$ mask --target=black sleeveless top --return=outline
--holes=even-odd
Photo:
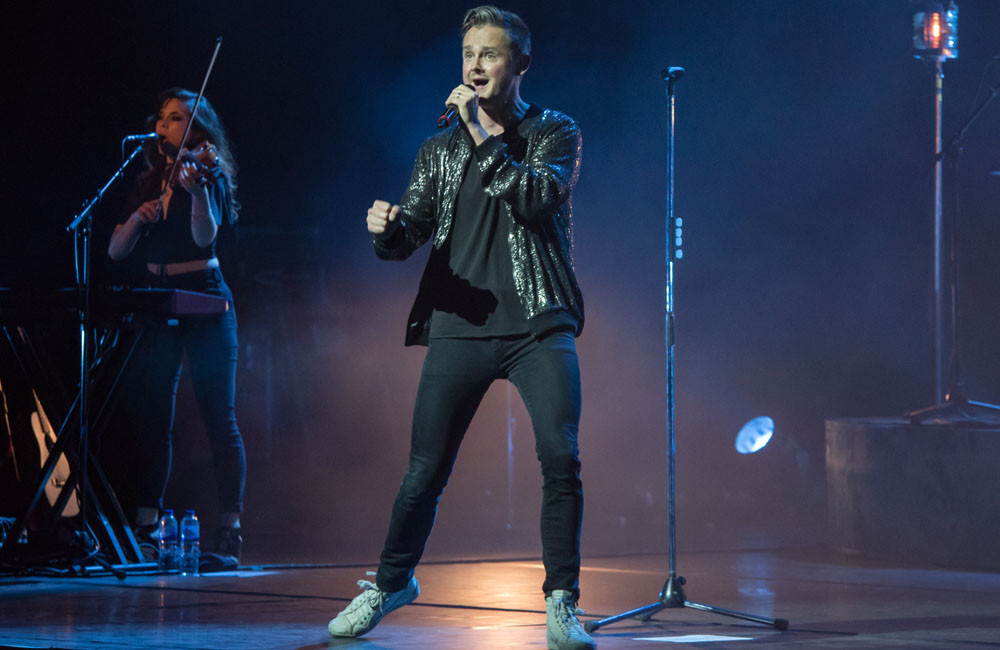
[[[194,242],[191,232],[191,196],[179,183],[174,187],[165,218],[147,228],[147,234],[139,238],[136,248],[146,263],[162,264],[205,259],[210,259],[215,256],[215,240],[206,247],[200,247]],[[231,206],[228,181],[221,169],[215,169],[212,180],[207,184],[209,202],[215,221],[220,227],[225,223],[232,223],[230,210]],[[159,173],[152,172],[139,177],[129,199],[125,202],[125,210],[118,223],[124,223],[143,202],[159,198],[162,184]]]

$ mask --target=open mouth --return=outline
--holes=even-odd
[[[477,79],[471,79],[473,87],[477,90],[484,88],[488,84],[489,80],[484,78]]]

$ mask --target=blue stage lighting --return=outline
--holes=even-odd
[[[772,418],[765,416],[761,416],[752,419],[743,426],[738,433],[735,440],[735,447],[738,452],[742,454],[752,454],[764,448],[772,438],[774,431],[774,422]]]

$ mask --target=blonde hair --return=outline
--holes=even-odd
[[[464,38],[467,32],[473,28],[487,26],[495,26],[504,28],[512,47],[517,55],[530,55],[531,43],[530,31],[525,23],[518,15],[491,5],[485,5],[470,9],[466,13],[462,23],[461,32],[461,37]]]

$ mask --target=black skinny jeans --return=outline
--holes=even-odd
[[[571,332],[556,332],[539,340],[529,335],[513,338],[469,339],[431,339],[423,366],[414,413],[409,466],[393,506],[390,525],[376,579],[379,589],[395,592],[405,587],[422,555],[436,515],[437,504],[450,476],[460,445],[473,416],[493,380],[507,378],[520,392],[532,422],[543,479],[541,534],[546,575],[542,590],[547,594],[556,589],[566,589],[578,594],[580,555],[579,544],[583,505],[577,437],[581,406],[580,376],[574,338]]]
[[[143,334],[142,348],[146,386],[146,427],[137,433],[139,461],[144,467],[139,476],[136,505],[161,508],[172,462],[172,436],[176,395],[184,357],[188,361],[197,404],[209,438],[220,513],[242,512],[246,467],[244,446],[235,418],[235,378],[238,353],[237,326],[231,293],[218,268],[155,279],[153,286],[190,290],[222,296],[229,301],[230,309],[224,314],[180,317],[176,326],[158,325],[148,327]]]

